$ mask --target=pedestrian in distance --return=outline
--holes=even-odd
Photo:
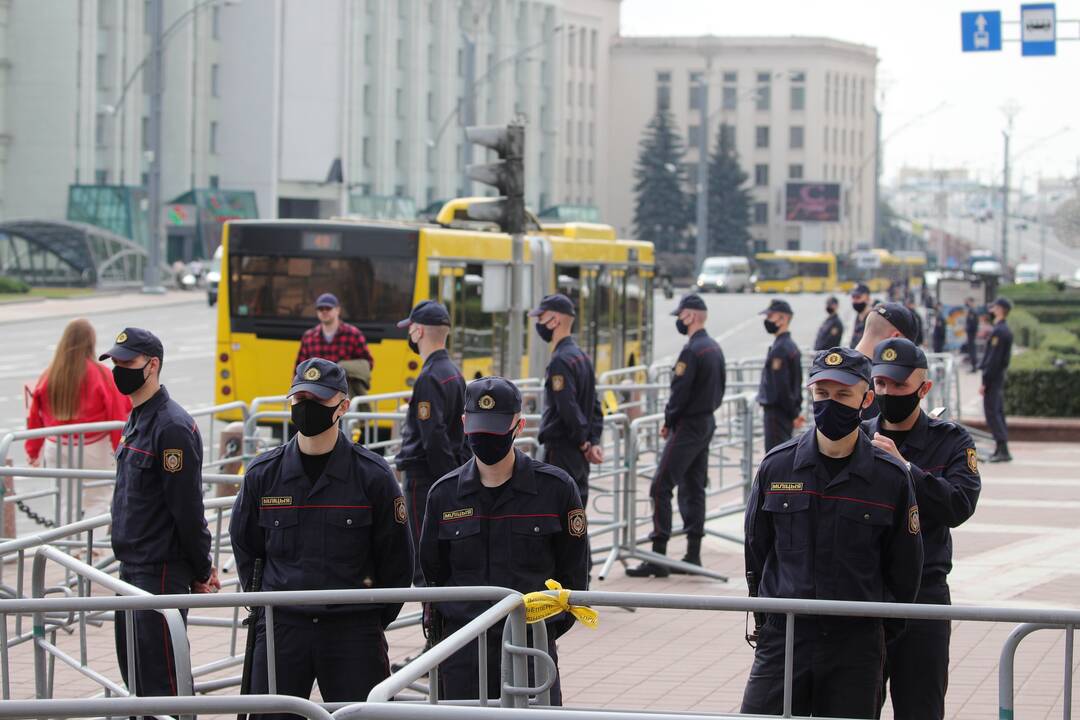
[[[935,353],[942,353],[945,351],[947,331],[947,318],[944,312],[944,307],[942,303],[938,302],[935,306],[933,319],[934,318],[932,334],[932,351]]]
[[[544,461],[563,470],[575,481],[584,507],[588,507],[590,465],[603,462],[603,415],[595,384],[595,376],[592,361],[577,344],[571,333],[576,313],[570,299],[562,294],[547,295],[529,315],[538,319],[535,326],[539,338],[553,347],[550,361],[546,369],[544,386],[545,400],[538,438],[544,449]]]
[[[752,485],[745,516],[745,565],[751,597],[911,603],[916,597],[924,560],[919,510],[907,468],[896,457],[875,446],[860,429],[860,411],[872,401],[870,360],[852,349],[837,347],[817,353],[809,374],[816,429],[779,446],[764,456]],[[878,710],[886,624],[879,618],[799,616],[795,616],[791,710],[797,716],[873,718]],[[755,613],[755,656],[744,693],[741,713],[778,716],[783,711],[786,615]]]
[[[826,318],[819,329],[815,341],[814,350],[818,351],[835,346],[841,341],[843,330],[843,324],[838,314],[838,299],[834,296],[830,296],[826,301]]]
[[[858,283],[852,290],[850,294],[851,302],[856,315],[853,326],[852,336],[848,347],[854,348],[858,345],[862,338],[864,332],[865,324],[871,308],[870,289],[865,283]]]
[[[26,423],[27,430],[65,425],[127,420],[131,410],[131,399],[117,390],[111,371],[95,360],[96,333],[90,322],[84,319],[74,319],[65,327],[51,362],[37,382],[32,393]],[[121,430],[108,432],[86,433],[82,438],[81,448],[71,449],[75,466],[90,469],[110,469],[115,467],[114,453],[120,442]],[[29,466],[68,466],[69,447],[76,442],[72,437],[29,439],[24,443]]]
[[[262,559],[262,591],[401,588],[412,584],[414,556],[405,501],[391,469],[381,456],[349,440],[338,425],[348,406],[346,371],[328,360],[313,358],[298,365],[288,395],[292,421],[298,432],[285,444],[259,455],[248,466],[230,519],[229,532],[242,586],[249,589],[256,560]],[[283,606],[275,609],[273,647],[275,655],[277,693],[308,698],[316,680],[324,702],[363,701],[373,687],[390,675],[385,629],[400,613],[400,603]],[[267,670],[268,641],[262,616],[257,622],[251,678],[251,694],[269,693]],[[293,716],[282,714],[263,716],[283,720]]]
[[[921,346],[924,344],[924,324],[915,302],[915,298],[913,294],[908,294],[904,303],[909,312],[914,323],[914,337],[910,338],[916,345]]]
[[[346,370],[350,384],[350,395],[366,394],[370,387],[374,362],[363,333],[356,327],[341,320],[341,306],[337,297],[330,293],[323,293],[316,299],[315,306],[319,324],[303,333],[294,368],[310,358],[322,358],[342,365]]]
[[[874,351],[872,375],[881,415],[862,424],[873,445],[905,463],[914,482],[925,553],[917,604],[951,604],[947,577],[952,568],[952,540],[950,531],[972,517],[982,488],[975,446],[970,434],[957,423],[930,417],[919,406],[932,387],[925,353],[908,339],[894,337],[879,344]],[[944,716],[948,673],[951,624],[946,620],[907,620],[901,633],[888,641],[884,676],[888,683],[896,720],[941,720]]]
[[[128,327],[118,334],[114,345],[98,359],[111,358],[116,389],[130,398],[133,408],[120,438],[116,455],[116,480],[112,501],[111,547],[120,563],[120,579],[152,594],[177,594],[217,592],[221,586],[211,558],[211,537],[205,517],[202,489],[202,439],[196,422],[171,397],[160,381],[164,354],[161,341],[148,330]],[[134,611],[135,668],[128,667],[126,613],[115,614],[115,642],[121,674],[130,689],[142,696],[177,695],[174,651],[163,615],[155,611]]]
[[[404,477],[403,485],[413,543],[418,552],[428,491],[437,480],[462,465],[469,455],[465,442],[463,424],[465,382],[462,372],[451,360],[446,348],[451,322],[446,307],[432,300],[424,300],[415,306],[408,317],[398,323],[398,328],[407,329],[409,348],[422,358],[423,364],[414,382],[406,418],[402,430],[401,446],[395,458],[395,464]],[[414,585],[424,586],[418,556],[414,574]]]
[[[1004,406],[1004,395],[1007,369],[1010,363],[1013,335],[1007,323],[1007,317],[1013,307],[1011,301],[1005,297],[999,297],[990,305],[989,310],[994,323],[992,332],[988,340],[980,367],[982,374],[980,393],[983,397],[984,413],[987,425],[995,439],[995,450],[989,461],[993,463],[1011,461],[1012,458],[1008,448],[1008,434]]]
[[[965,349],[967,354],[971,372],[976,372],[979,368],[979,362],[977,356],[977,339],[980,322],[980,315],[975,305],[973,296],[965,299],[965,306],[967,313],[965,317],[965,326],[966,342]]]
[[[721,348],[705,329],[708,313],[704,301],[695,293],[683,297],[675,310],[677,332],[689,337],[672,371],[671,389],[660,434],[666,440],[650,490],[653,506],[653,529],[650,535],[653,557],[626,571],[630,577],[667,577],[671,572],[684,573],[685,569],[663,561],[672,532],[672,493],[677,486],[679,509],[687,539],[687,550],[681,562],[701,567],[701,545],[704,534],[709,448],[716,426],[714,414],[722,403],[726,384],[725,360]]]
[[[766,452],[791,438],[794,429],[803,426],[804,420],[800,415],[802,406],[803,394],[801,352],[791,337],[790,326],[793,315],[792,307],[784,300],[774,299],[761,314],[765,315],[764,326],[767,333],[775,337],[768,351],[760,381],[757,399],[763,410],[763,427],[765,448]]]
[[[513,447],[524,426],[519,389],[502,377],[486,377],[467,385],[464,427],[474,457],[436,483],[429,492],[420,555],[424,576],[431,587],[499,586],[525,593],[544,590],[547,579],[553,579],[568,589],[584,588],[588,577],[587,519],[574,482],[563,470],[533,459]],[[488,678],[483,689],[478,678],[478,642],[472,642],[439,665],[439,698],[451,700],[478,699],[481,689],[489,697],[499,697],[501,683],[502,623],[486,633]],[[481,614],[491,603],[439,602],[425,609],[427,629],[438,639],[445,638]],[[547,619],[548,653],[557,666],[556,640],[574,624],[574,617],[567,612]],[[557,675],[551,691],[551,703],[561,705],[561,686]]]

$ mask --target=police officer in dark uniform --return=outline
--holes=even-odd
[[[262,591],[274,591],[409,587],[413,576],[413,553],[404,498],[392,471],[380,456],[348,440],[338,427],[338,419],[349,409],[347,375],[340,366],[319,357],[299,363],[289,393],[292,421],[299,432],[288,443],[259,455],[249,464],[233,509],[229,530],[241,583],[248,588],[255,559],[263,559]],[[317,679],[323,701],[358,701],[389,674],[385,627],[399,615],[400,603],[283,607],[275,609],[275,648],[277,692],[307,699]],[[265,625],[258,620],[251,689],[252,695],[268,693]]]
[[[674,488],[678,486],[678,503],[687,537],[687,550],[682,562],[701,566],[701,544],[704,533],[709,444],[715,431],[714,411],[722,404],[726,382],[725,360],[721,348],[706,332],[707,309],[703,300],[695,293],[683,297],[674,312],[677,330],[691,338],[682,350],[674,368],[661,436],[667,440],[649,491],[653,501],[653,529],[650,534],[653,554],[665,556],[672,529],[671,499]],[[627,569],[627,575],[634,577],[666,577],[672,572],[682,573],[656,558]]]
[[[567,589],[583,589],[587,580],[587,521],[575,484],[565,472],[514,449],[513,443],[524,427],[520,392],[508,379],[489,376],[470,383],[466,391],[465,430],[474,457],[436,483],[429,492],[420,553],[424,576],[430,586],[503,586],[523,593],[544,590],[546,579],[554,579]],[[446,699],[477,699],[479,694],[477,643],[471,643],[439,666],[440,697]],[[442,602],[434,605],[436,634],[442,638],[459,629],[485,610],[489,603]],[[488,631],[488,698],[500,695],[501,624]],[[565,612],[547,620],[550,656],[557,663],[555,640],[575,622],[573,616]],[[558,679],[550,692],[552,704],[562,704]]]
[[[817,354],[808,379],[813,392],[816,429],[776,448],[763,458],[749,498],[745,518],[745,558],[748,584],[752,597],[912,602],[918,590],[923,556],[919,512],[908,470],[897,458],[875,447],[860,429],[860,410],[872,400],[870,359],[851,349],[836,347]],[[877,618],[798,616],[795,621],[792,710],[798,716],[873,717],[878,709],[884,646],[884,622]],[[755,614],[757,644],[754,661],[744,694],[741,713],[779,716],[782,710],[785,645],[785,615]]]
[[[979,314],[974,303],[974,298],[968,297],[965,302],[967,313],[965,320],[966,346],[971,372],[975,372],[979,368],[979,364],[977,356],[977,337],[979,325]]]
[[[418,552],[427,492],[438,479],[460,466],[467,458],[462,419],[464,408],[465,382],[462,373],[449,357],[446,346],[451,323],[449,313],[443,305],[431,300],[424,300],[415,307],[408,318],[399,322],[398,327],[408,329],[410,348],[422,357],[423,365],[413,385],[413,391],[402,433],[401,447],[395,459],[396,467],[405,475],[403,484],[413,543]],[[424,586],[418,558],[414,573],[414,585]]]
[[[826,302],[827,317],[819,329],[815,340],[814,351],[820,351],[835,346],[841,342],[843,331],[843,324],[838,315],[838,299],[834,296],[830,296]]]
[[[928,417],[919,406],[932,387],[925,353],[910,341],[902,338],[886,340],[875,349],[872,373],[881,416],[863,423],[863,429],[874,445],[907,465],[912,476],[921,522],[925,557],[917,602],[924,604],[951,604],[947,577],[952,567],[952,543],[950,529],[959,526],[973,514],[981,489],[975,445],[967,431],[955,423]],[[948,620],[907,620],[901,633],[888,643],[886,670],[896,720],[941,720],[944,716],[948,672],[951,626]]]
[[[947,331],[947,319],[944,313],[944,307],[942,303],[938,302],[935,307],[934,314],[934,323],[932,333],[932,349],[934,353],[941,353],[945,351],[945,347]]]
[[[1007,369],[1010,363],[1013,335],[1007,323],[1007,317],[1012,308],[1012,302],[1007,297],[999,297],[989,306],[989,311],[993,318],[994,326],[988,341],[980,367],[982,374],[982,383],[979,393],[983,395],[984,416],[996,443],[994,454],[989,458],[990,462],[1007,462],[1012,460],[1007,443],[1008,438],[1004,407],[1004,389]]]
[[[201,468],[203,447],[199,429],[191,416],[178,405],[160,383],[163,355],[162,342],[148,330],[128,327],[117,336],[113,347],[98,359],[112,358],[116,387],[131,398],[133,407],[116,451],[116,481],[112,502],[112,548],[120,564],[120,579],[153,594],[178,594],[216,592],[221,586],[211,559],[211,538],[204,515]],[[144,696],[169,696],[177,693],[172,644],[162,615],[154,611],[135,611],[135,693]],[[124,681],[132,688],[126,641],[126,613],[116,613],[115,638],[118,661]]]
[[[571,333],[575,315],[574,307],[569,298],[561,294],[545,296],[529,316],[537,318],[536,330],[541,339],[553,346],[553,352],[545,376],[545,403],[539,431],[539,441],[545,448],[544,462],[563,469],[576,483],[583,505],[587,509],[590,463],[597,464],[603,461],[602,445],[603,417],[600,402],[595,389],[595,377],[592,362],[576,343]]]
[[[852,303],[852,307],[855,311],[856,315],[853,326],[852,336],[848,347],[854,348],[858,345],[862,338],[864,332],[865,324],[871,308],[870,301],[870,289],[865,283],[858,283],[852,290],[850,295]]]
[[[866,318],[863,336],[855,349],[868,358],[872,358],[874,350],[881,342],[889,338],[904,337],[914,342],[917,342],[918,322],[914,313],[902,303],[896,302],[876,303]],[[879,412],[876,400],[863,410],[862,417],[867,420],[877,416]]]
[[[802,425],[803,420],[800,416],[803,396],[801,353],[790,334],[790,325],[793,313],[789,303],[775,298],[761,314],[765,315],[764,325],[767,332],[775,337],[767,355],[760,381],[757,400],[763,409],[764,444],[766,452],[791,438],[793,429]]]

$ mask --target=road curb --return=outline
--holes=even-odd
[[[45,319],[68,316],[89,316],[123,312],[128,309],[143,309],[172,307],[191,304],[202,304],[206,302],[205,296],[200,294],[189,298],[179,298],[164,300],[153,303],[140,305],[136,308],[128,308],[118,307],[94,309],[88,309],[75,311],[69,306],[58,312],[23,318],[6,318],[0,317],[0,326],[39,321]],[[43,298],[35,301],[9,303],[17,305],[25,305],[49,302],[49,303],[66,304],[81,301],[86,302],[89,298],[56,299]],[[133,300],[145,296],[139,295],[132,295]],[[0,314],[4,307],[10,304],[0,304]],[[116,297],[114,294],[105,297]],[[92,299],[100,299],[96,297]]]

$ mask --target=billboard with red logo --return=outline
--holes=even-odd
[[[840,222],[840,202],[841,194],[840,183],[806,182],[788,182],[786,187],[785,219],[789,222]]]

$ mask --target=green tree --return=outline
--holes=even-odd
[[[653,242],[659,251],[687,251],[687,233],[690,222],[690,207],[684,188],[686,180],[682,164],[684,152],[682,141],[674,127],[670,113],[666,108],[660,108],[650,122],[641,141],[638,162],[635,171],[635,186],[636,200],[634,216],[635,231],[638,238]]]
[[[751,195],[747,185],[748,175],[741,168],[733,140],[733,128],[721,123],[718,139],[710,161],[708,189],[708,254],[745,255],[748,251],[750,240],[749,226],[750,222]]]

